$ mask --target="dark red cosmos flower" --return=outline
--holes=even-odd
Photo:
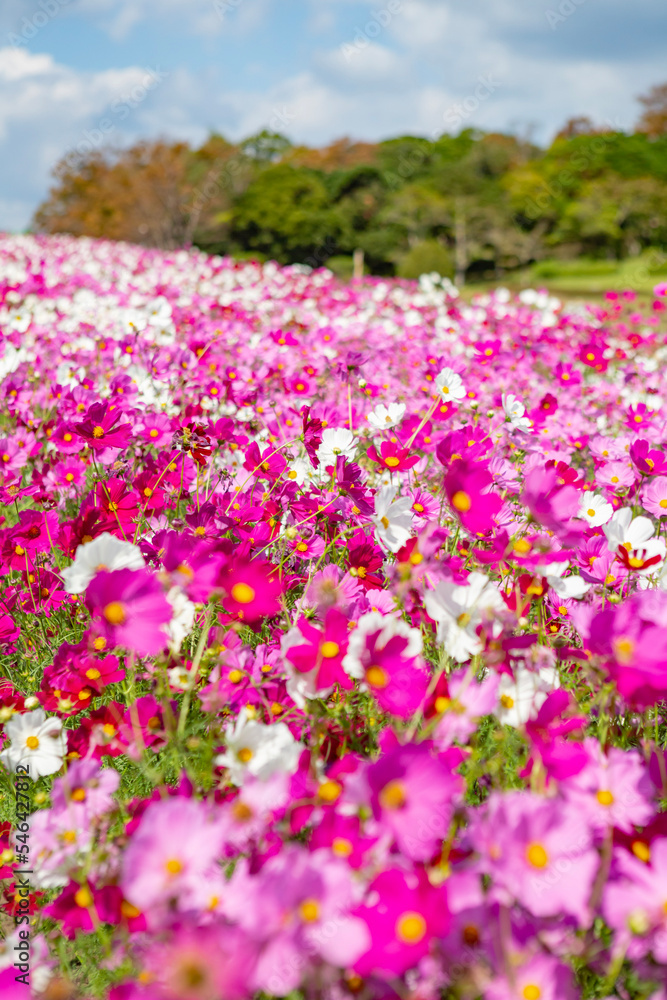
[[[70,882],[57,898],[45,908],[44,913],[56,919],[68,939],[73,939],[78,931],[93,932],[99,923],[120,924],[124,918],[130,930],[137,931],[147,929],[145,919],[139,910],[124,900],[120,888],[116,886],[104,886],[98,889],[91,884],[80,885],[75,882]]]
[[[83,421],[73,425],[74,429],[88,444],[94,450],[101,450],[108,447],[123,448],[127,446],[131,431],[131,426],[129,422],[122,422],[125,414],[118,406],[101,401],[95,403],[90,406]]]
[[[206,459],[212,454],[212,448],[209,437],[204,427],[191,422],[181,429],[180,436],[181,449],[190,454],[197,465],[205,465]]]
[[[623,545],[619,545],[617,552],[617,558],[628,571],[640,572],[659,563],[663,557],[661,553],[656,554],[652,556],[648,555],[646,549],[639,549],[627,550]]]

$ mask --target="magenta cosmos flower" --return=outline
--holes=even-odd
[[[154,575],[144,570],[121,569],[112,572],[102,571],[96,575],[86,591],[86,603],[93,619],[93,630],[106,640],[107,648],[122,646],[142,656],[157,654],[166,646],[167,636],[162,627],[172,619],[173,610],[166,598],[161,584]]]
[[[368,924],[372,945],[355,964],[355,971],[362,976],[374,974],[389,978],[400,975],[427,955],[433,938],[445,935],[450,923],[445,886],[433,887],[423,871],[412,873],[391,869],[380,874],[369,887],[369,903],[355,912]]]

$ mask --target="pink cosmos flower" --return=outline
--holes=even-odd
[[[449,502],[459,517],[464,528],[471,533],[482,535],[496,526],[495,516],[502,507],[501,497],[490,489],[494,480],[484,463],[456,460],[449,466],[444,483]]]
[[[550,955],[538,954],[513,970],[512,982],[502,973],[491,981],[484,991],[485,1000],[540,1000],[574,1000],[575,995],[572,973],[569,967]]]
[[[448,678],[448,694],[437,697],[433,706],[437,714],[442,713],[434,734],[434,740],[439,747],[444,748],[451,745],[455,740],[463,744],[477,728],[482,717],[493,713],[498,703],[498,688],[500,680],[497,674],[491,673],[481,682],[477,681],[471,668],[460,668]]]
[[[589,923],[588,904],[599,862],[598,854],[592,846],[592,832],[584,814],[561,801],[543,800],[526,792],[517,792],[503,794],[494,793],[487,802],[484,810],[473,819],[470,831],[470,841],[480,856],[478,863],[479,870],[492,876],[497,898],[507,902],[517,901],[535,916],[545,917],[563,913],[570,915],[581,925]]]
[[[222,604],[226,612],[232,617],[247,623],[253,623],[277,613],[280,608],[279,599],[282,592],[282,587],[275,567],[257,560],[249,563],[240,561],[230,564],[221,574],[218,583],[223,592]]]
[[[531,743],[533,752],[526,766],[525,773],[531,773],[536,757],[540,760],[547,776],[547,780],[553,779],[557,781],[568,778],[581,772],[588,762],[589,758],[581,743],[565,739],[568,735],[585,727],[586,718],[581,716],[572,716],[563,719],[564,712],[574,710],[575,702],[571,695],[563,689],[558,689],[549,694],[539,710],[536,717],[526,722],[526,733]]]
[[[124,412],[116,405],[101,401],[92,404],[89,408],[83,421],[74,425],[74,429],[86,442],[91,449],[98,451],[108,448],[124,448],[128,443],[131,431],[131,426],[127,421],[123,423]]]
[[[588,822],[602,834],[611,826],[630,833],[635,826],[643,826],[653,815],[654,809],[648,797],[650,783],[638,752],[634,750],[623,750],[613,747],[605,754],[597,740],[588,738],[584,744],[588,757],[588,765],[564,784],[564,792],[567,799],[587,816]]]
[[[93,619],[93,631],[105,639],[108,648],[122,646],[144,656],[157,654],[166,646],[167,636],[161,627],[171,620],[174,610],[167,600],[159,580],[147,570],[122,569],[111,572],[101,571],[96,575],[86,591],[86,603]]]
[[[294,643],[285,648],[285,657],[300,675],[312,675],[313,692],[329,692],[336,683],[347,689],[352,689],[353,683],[341,665],[348,648],[348,619],[337,609],[331,607],[326,614],[323,630],[316,629],[306,618],[301,618],[293,635]],[[307,641],[303,644],[300,637]]]
[[[425,742],[420,744],[396,745],[383,754],[378,761],[368,767],[366,777],[374,817],[403,853],[412,860],[425,861],[434,855],[448,832],[456,801],[463,790],[462,779],[453,773],[442,758],[432,754],[430,744]]]
[[[657,476],[649,481],[642,490],[641,495],[641,502],[644,508],[650,513],[657,517],[667,517],[667,476]]]
[[[324,851],[312,853],[293,845],[267,861],[257,876],[253,876],[245,861],[239,864],[227,886],[224,903],[225,913],[262,947],[255,975],[255,987],[281,997],[298,987],[303,977],[303,954],[317,955],[334,966],[349,967],[368,949],[370,940],[364,921],[352,911],[358,899],[349,866]]]
[[[402,974],[427,955],[433,939],[443,936],[447,932],[450,920],[445,886],[434,888],[422,870],[409,873],[396,869],[390,869],[381,873],[369,886],[368,901],[355,912],[367,923],[371,939],[371,946],[354,964],[355,971],[362,976],[376,975],[389,979]]]
[[[123,855],[120,884],[125,898],[146,915],[150,925],[160,921],[170,903],[183,913],[199,905],[202,900],[209,900],[219,880],[220,869],[216,869],[215,862],[222,852],[222,828],[219,821],[215,821],[208,806],[198,801],[177,796],[149,804]]]
[[[387,441],[383,441],[380,447],[380,453],[373,445],[369,448],[367,454],[370,459],[391,472],[398,472],[407,470],[411,468],[419,462],[420,456],[416,454],[411,454],[411,449],[406,448],[402,448],[397,444]]]
[[[166,940],[154,940],[143,956],[143,968],[150,985],[147,997],[142,991],[136,1000],[221,1000],[245,1000],[249,995],[249,985],[254,977],[257,949],[244,933],[237,928],[221,925],[203,926],[186,925],[174,929]],[[134,1000],[131,992],[126,998],[121,996],[116,1000]]]
[[[636,960],[651,952],[658,963],[667,964],[667,839],[663,837],[652,841],[644,859],[639,859],[625,850],[617,849],[614,855],[615,878],[606,885],[603,896],[602,909],[605,920],[617,933],[619,940],[628,950],[628,958]]]

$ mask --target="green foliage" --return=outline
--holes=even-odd
[[[452,256],[448,249],[436,240],[431,239],[418,242],[400,259],[397,270],[399,276],[405,278],[417,278],[422,274],[436,272],[443,277],[453,277],[454,271]]]
[[[405,135],[374,144],[341,140],[321,150],[293,146],[286,136],[265,129],[236,145],[214,133],[195,151],[182,144],[139,144],[121,155],[95,154],[75,167],[56,167],[56,186],[35,215],[35,226],[49,232],[70,232],[172,246],[189,241],[208,252],[321,267],[332,257],[344,277],[351,271],[342,261],[359,248],[365,252],[365,272],[416,276],[424,268],[469,279],[523,277],[529,267],[549,259],[615,261],[641,260],[646,250],[667,254],[667,135],[598,130],[581,118],[577,128],[566,129],[545,151],[512,135],[468,129],[434,139]],[[648,272],[642,267],[641,289],[646,285]],[[428,264],[429,252],[438,262]]]

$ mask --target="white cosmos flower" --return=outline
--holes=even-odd
[[[564,574],[571,565],[567,562],[554,563],[538,568],[539,572],[545,576],[548,584],[561,599],[579,599],[587,593],[590,587],[580,576],[574,575],[565,578]]]
[[[195,609],[194,603],[190,601],[180,587],[174,585],[166,594],[166,598],[172,606],[174,614],[171,621],[162,626],[168,637],[167,644],[172,653],[176,653],[180,650],[182,643],[186,636],[190,634],[194,625]]]
[[[476,633],[476,629],[484,617],[504,609],[505,605],[499,591],[484,574],[473,572],[468,577],[467,584],[459,585],[451,581],[445,580],[439,582],[434,590],[427,592],[424,597],[424,603],[429,616],[438,623],[437,639],[444,644],[446,652],[459,662],[463,662],[482,650],[482,645]]]
[[[390,403],[388,407],[383,404],[379,404],[368,416],[368,421],[376,430],[384,430],[392,428],[401,422],[406,410],[405,404],[397,403]]]
[[[228,725],[225,730],[226,752],[215,758],[215,765],[228,768],[231,781],[240,786],[249,774],[265,781],[276,773],[293,774],[297,770],[299,758],[303,748],[295,739],[285,723],[275,723],[268,725],[249,718],[247,712],[242,711],[234,724]]]
[[[15,714],[5,725],[5,733],[11,742],[0,755],[0,759],[8,770],[15,771],[18,766],[27,767],[29,772],[28,776],[34,780],[42,776],[54,774],[60,769],[67,749],[67,737],[62,731],[62,721],[54,717],[48,717],[42,708],[23,714]]]
[[[609,549],[615,552],[621,544],[629,549],[641,548],[654,534],[654,526],[649,518],[642,516],[633,517],[632,508],[626,507],[616,511],[609,522],[604,526],[603,530],[606,535]]]
[[[604,498],[592,491],[584,491],[581,501],[578,516],[587,521],[591,527],[596,527],[607,523],[611,518],[614,512],[612,505],[604,500]]]
[[[356,452],[357,444],[354,434],[348,428],[326,428],[322,435],[322,441],[317,451],[317,458],[322,466],[328,466],[335,465],[338,456],[342,455],[349,460],[353,459]]]
[[[512,427],[526,431],[532,427],[532,423],[529,418],[525,417],[525,406],[517,397],[512,394],[502,394],[502,403],[504,412]]]
[[[62,571],[62,575],[67,593],[76,594],[84,592],[97,573],[104,570],[109,572],[124,569],[138,570],[145,566],[144,558],[138,546],[117,538],[109,533],[103,533],[89,542],[78,546],[73,563]]]
[[[391,639],[397,636],[407,639],[407,645],[401,652],[401,656],[410,660],[422,652],[422,637],[419,630],[411,627],[405,622],[390,615],[385,615],[378,611],[372,611],[361,616],[350,636],[348,650],[342,662],[343,669],[353,678],[361,680],[364,676],[364,666],[362,657],[366,649],[366,636],[379,632],[374,648],[383,649]]]
[[[439,372],[435,380],[435,385],[439,392],[442,398],[446,401],[464,399],[466,392],[462,380],[459,374],[453,371],[453,369],[446,367]]]
[[[394,499],[398,488],[394,486],[385,486],[375,494],[375,515],[373,519],[378,539],[381,545],[390,552],[395,553],[404,545],[411,536],[411,527],[414,515],[411,509],[412,500],[408,497]]]
[[[501,675],[498,693],[500,704],[496,714],[500,722],[516,728],[522,725],[535,716],[551,691],[555,690],[560,684],[557,671],[551,667],[544,667],[535,672],[523,667],[517,667],[513,678],[505,674]]]

